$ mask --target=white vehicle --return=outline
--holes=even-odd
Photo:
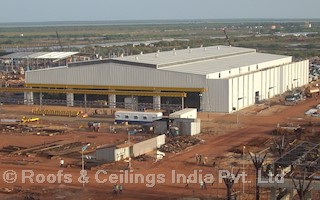
[[[317,109],[311,108],[313,109],[309,109],[309,110],[305,112],[305,115],[312,115],[316,113],[317,113],[318,109]]]
[[[157,120],[158,120],[162,119],[163,115],[163,113],[161,112],[145,112],[127,111],[116,111],[115,114],[115,122],[118,123],[127,122],[130,124],[140,124],[151,123]]]

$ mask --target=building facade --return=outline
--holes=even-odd
[[[178,98],[183,107],[196,107],[200,110],[205,111],[228,113],[241,109],[298,87],[308,84],[309,64],[308,60],[293,62],[292,57],[288,56],[260,53],[253,49],[224,46],[213,46],[209,47],[192,48],[144,54],[94,61],[70,64],[66,66],[54,68],[35,70],[26,72],[26,86],[33,89],[42,88],[62,88],[70,91],[67,95],[69,107],[73,105],[73,92],[91,94],[85,90],[104,92],[109,96],[107,100],[109,107],[116,108],[117,96],[150,96],[154,109],[161,109],[162,105],[171,98]],[[31,92],[27,92],[30,99]]]

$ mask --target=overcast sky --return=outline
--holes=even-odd
[[[320,18],[320,0],[1,0],[0,22],[32,22],[55,21],[84,21],[107,20],[157,20],[168,19],[221,19],[266,18]]]

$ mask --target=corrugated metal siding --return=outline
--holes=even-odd
[[[196,75],[177,72],[173,72],[153,69],[142,67],[130,66],[121,64],[109,63],[103,64],[66,68],[59,68],[57,69],[53,68],[49,70],[41,70],[31,71],[26,73],[26,82],[29,83],[54,84],[68,84],[91,85],[110,85],[123,86],[127,85],[134,86],[144,86],[167,87],[191,87],[189,88],[203,87],[205,84],[206,77],[201,75]]]
[[[105,148],[97,149],[95,155],[97,160],[103,160],[108,162],[112,162],[115,161],[115,147],[107,147],[109,148]]]
[[[206,111],[223,112],[228,112],[229,102],[229,80],[224,79],[214,80],[210,80],[212,79],[208,80],[207,79],[207,83],[206,87],[208,88],[208,92],[203,95],[204,106],[204,110]]]
[[[216,102],[220,102],[222,97],[219,95],[213,95],[210,93],[214,93],[218,90],[213,91],[209,90],[211,103],[208,108],[212,107],[211,111],[222,112],[232,112],[233,106],[237,110],[247,107],[251,105],[255,104],[255,92],[259,92],[259,100],[264,100],[272,97],[276,95],[292,89],[299,86],[307,85],[308,81],[309,61],[300,61],[302,62],[293,63],[252,73],[253,74],[247,74],[243,76],[236,77],[229,79],[229,103],[228,109],[226,108],[218,110],[216,107]],[[209,89],[218,87],[217,84],[214,87],[210,85]],[[220,108],[223,108],[223,104],[219,104]],[[221,92],[222,96],[225,94]],[[238,98],[243,98],[239,100]]]
[[[168,126],[168,122],[166,121],[158,121],[160,120],[153,122],[154,129],[154,133],[157,134],[163,134],[167,132]]]

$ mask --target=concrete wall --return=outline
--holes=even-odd
[[[133,145],[133,156],[136,157],[152,151],[156,149],[162,145],[165,144],[165,134],[158,136],[150,139]]]
[[[163,134],[158,136],[157,137],[157,148],[159,148],[163,145],[165,144],[165,138],[166,138],[165,134]]]
[[[201,132],[201,120],[199,119],[175,119],[172,126],[180,128],[179,129],[179,133],[182,135],[188,135],[190,136],[198,134]]]

